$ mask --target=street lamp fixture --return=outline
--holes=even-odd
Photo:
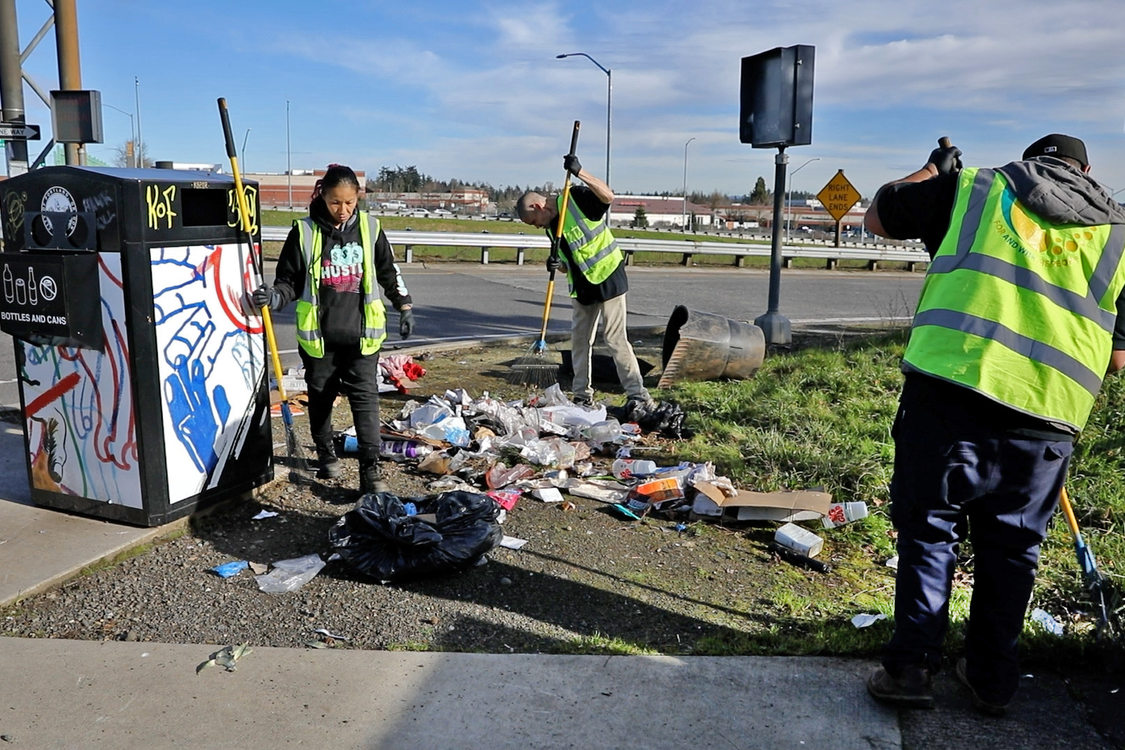
[[[686,209],[687,195],[687,176],[688,154],[688,145],[697,138],[693,137],[687,140],[684,145],[684,158],[683,181],[683,198],[682,221],[682,228],[685,233],[687,232],[687,213]]]
[[[788,193],[787,197],[788,219],[786,226],[786,243],[790,242],[790,235],[793,211],[791,200],[792,184],[792,179],[787,180]],[[812,157],[790,173],[790,178],[810,163],[820,160],[820,157]]]
[[[585,57],[607,75],[607,114],[606,137],[606,158],[605,175],[604,179],[607,184],[612,186],[610,178],[610,160],[611,126],[612,74],[611,70],[603,66],[596,60],[588,54],[584,52],[578,52],[574,53],[566,53],[556,55],[557,60],[573,56],[580,56]]]

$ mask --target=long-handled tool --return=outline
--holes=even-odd
[[[282,419],[286,435],[287,452],[291,470],[290,479],[299,481],[307,479],[309,470],[307,461],[297,439],[294,427],[292,414],[283,383],[281,365],[269,305],[261,307],[261,315],[274,371]],[[231,165],[241,225],[246,234],[252,254],[254,246],[252,223],[239,169],[236,151],[225,98],[218,98],[218,105],[224,133],[226,149]],[[260,278],[262,276],[260,267],[258,269]]]
[[[1060,505],[1072,534],[1077,561],[1087,588],[1090,592],[1094,604],[1098,609],[1097,636],[1102,636],[1104,632],[1112,630],[1109,619],[1109,607],[1107,606],[1108,584],[1098,569],[1092,552],[1086,544],[1080,531],[1076,519],[1066,488],[1064,486],[1060,493]]]
[[[509,373],[508,382],[515,384],[547,386],[557,382],[559,365],[547,359],[547,351],[546,334],[553,297],[556,270],[552,267],[549,271],[549,277],[539,339],[533,343],[527,354],[514,362]],[[569,199],[571,176],[568,170],[565,177],[556,230],[551,239],[550,259],[557,260],[564,222]],[[575,120],[568,156],[575,156],[581,121]]]

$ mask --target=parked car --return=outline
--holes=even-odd
[[[420,218],[425,218],[429,217],[429,213],[423,209],[416,209],[409,212],[407,216],[411,217]]]
[[[437,217],[452,217],[453,213],[447,209],[437,208],[439,209],[434,209],[431,213],[432,216]]]

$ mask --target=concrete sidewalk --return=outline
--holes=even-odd
[[[147,749],[169,747],[271,749],[281,747],[404,749],[500,748],[548,750],[554,748],[677,749],[692,747],[885,749],[901,747],[896,711],[876,706],[864,693],[862,677],[872,665],[856,660],[791,657],[619,657],[387,652],[256,648],[239,660],[233,673],[214,666],[195,671],[216,648],[198,645],[10,639],[0,638],[0,660],[8,677],[0,682],[0,731],[5,747]]]

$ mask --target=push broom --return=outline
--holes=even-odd
[[[1094,605],[1097,609],[1098,620],[1096,633],[1100,638],[1107,629],[1112,635],[1112,630],[1107,603],[1109,597],[1108,584],[1098,569],[1092,552],[1084,540],[1079,527],[1065,486],[1060,493],[1060,506],[1066,519],[1072,535],[1077,562]]]
[[[295,433],[292,414],[283,383],[281,365],[272,320],[271,312],[268,305],[261,307],[261,315],[272,362],[280,404],[281,415],[286,435],[286,445],[291,472],[290,477],[291,481],[306,481],[309,473],[308,464]],[[250,249],[253,254],[254,242],[251,217],[239,170],[236,151],[225,98],[218,98],[218,105],[224,133],[226,149],[231,165],[241,226],[246,233]],[[261,268],[257,268],[261,277]]]
[[[552,304],[556,269],[550,268],[546,296],[539,338],[531,346],[526,354],[515,361],[509,370],[508,383],[518,385],[545,387],[557,382],[559,366],[549,355],[545,338]],[[568,170],[565,177],[556,229],[551,239],[550,257],[557,260],[564,221],[569,199],[571,176]],[[575,155],[580,126],[580,121],[575,120],[568,156]]]

